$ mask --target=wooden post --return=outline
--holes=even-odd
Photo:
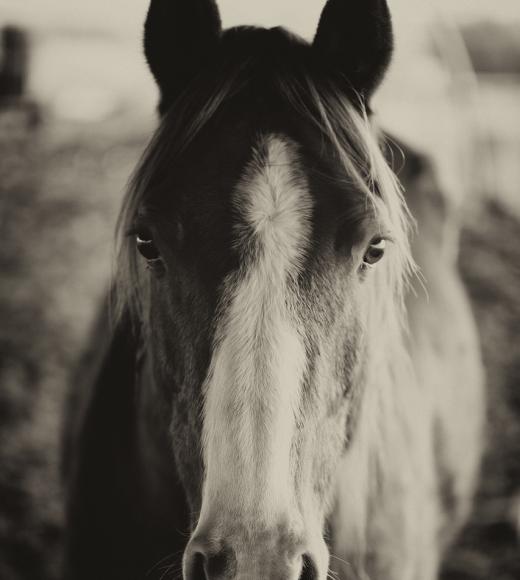
[[[29,54],[27,34],[22,30],[13,26],[7,26],[2,30],[1,41],[1,47],[2,61],[0,65],[0,99],[18,99],[23,97],[25,91],[28,73],[28,58]]]

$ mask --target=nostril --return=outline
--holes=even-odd
[[[317,569],[312,558],[309,554],[304,554],[302,558],[303,563],[302,566],[302,570],[300,575],[299,580],[318,580],[318,574]]]
[[[194,555],[188,576],[187,575],[187,580],[208,580],[205,571],[205,555],[199,552]]]
[[[215,554],[206,556],[206,572],[208,580],[212,580],[220,577],[226,574],[231,575],[233,562],[234,560],[232,552],[226,549],[223,549]]]
[[[186,580],[216,580],[233,577],[236,570],[236,562],[234,554],[231,550],[224,549],[212,554],[208,552],[200,551],[192,552],[187,561],[186,574]]]

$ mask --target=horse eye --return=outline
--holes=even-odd
[[[139,253],[149,262],[154,262],[160,260],[160,253],[155,244],[153,240],[152,234],[148,231],[139,231],[136,236],[136,246]]]
[[[363,261],[365,265],[371,266],[375,264],[380,261],[384,254],[386,246],[386,240],[383,238],[376,238],[372,240],[367,251],[364,256]]]

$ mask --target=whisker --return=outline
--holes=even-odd
[[[147,571],[146,576],[147,578],[154,570],[158,569],[162,570],[164,568],[159,568],[162,564],[171,559],[177,557],[182,556],[183,552],[178,550],[178,551],[173,552],[162,558],[158,561]]]
[[[330,553],[330,557],[350,567],[352,567],[352,564],[346,560],[332,553]]]
[[[170,572],[173,574],[169,578],[177,578],[180,580],[182,580],[182,564],[174,563],[159,569],[163,571],[159,580],[163,580],[169,576]]]

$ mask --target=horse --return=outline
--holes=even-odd
[[[67,489],[66,579],[303,580],[433,580],[439,577],[443,557],[470,512],[483,444],[484,382],[478,336],[466,294],[457,270],[457,217],[448,197],[439,189],[431,161],[382,132],[371,109],[371,100],[391,61],[393,42],[391,15],[385,0],[327,0],[311,44],[281,28],[236,27],[223,31],[214,0],[151,0],[145,24],[144,52],[160,93],[158,126],[129,184],[117,226],[118,248],[114,292],[105,305],[75,379],[65,429],[65,478]]]

